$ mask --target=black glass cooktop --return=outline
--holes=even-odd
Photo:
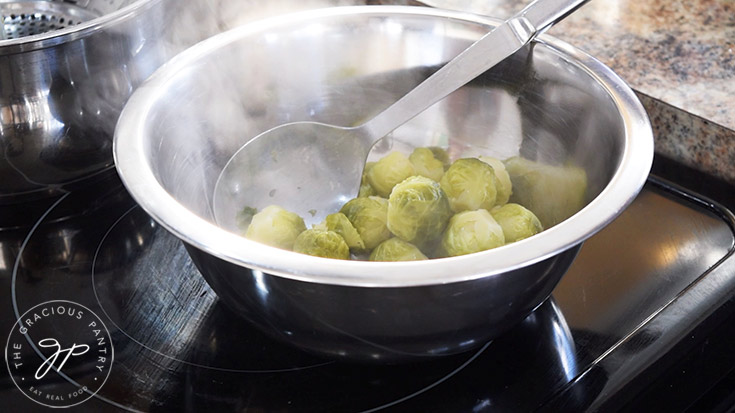
[[[132,200],[113,174],[89,188],[81,188],[0,216],[0,333],[6,341],[7,367],[0,376],[0,405],[4,411],[30,411],[70,405],[72,411],[329,411],[352,412],[385,411],[567,411],[632,409],[656,396],[645,396],[654,371],[665,372],[673,353],[714,314],[732,302],[735,280],[733,217],[724,207],[652,176],[637,200],[613,223],[585,243],[575,263],[546,302],[507,334],[462,354],[419,363],[390,365],[353,364],[325,359],[271,340],[259,333],[221,304],[193,265],[181,243],[152,220]],[[39,368],[53,343],[30,345],[47,336],[59,340],[77,337],[50,363],[59,366],[64,356],[70,355],[60,373],[52,368],[39,379]],[[35,322],[27,327],[29,340],[15,333],[18,318]],[[97,319],[82,324],[80,313]],[[94,350],[110,356],[101,363]],[[69,390],[86,385],[77,395]],[[84,332],[95,335],[84,342]],[[15,358],[26,365],[17,368]]]

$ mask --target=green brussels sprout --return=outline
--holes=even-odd
[[[340,212],[328,215],[322,223],[314,226],[315,229],[319,229],[327,231],[332,231],[338,233],[346,242],[350,249],[356,252],[360,252],[365,250],[365,245],[358,232],[349,220],[346,215]]]
[[[431,149],[421,147],[414,150],[409,157],[410,160],[414,167],[416,175],[424,176],[438,182],[445,172],[444,163],[440,160],[437,159]]]
[[[258,212],[256,208],[245,206],[241,211],[237,213],[236,218],[236,225],[241,231],[245,232],[250,224],[254,215]]]
[[[450,158],[446,150],[440,147],[433,146],[428,148],[433,154],[435,159],[441,161],[444,167],[444,170],[448,169],[451,164]]]
[[[512,182],[513,190],[510,201],[522,205],[530,210],[537,216],[544,228],[549,228],[566,219],[580,210],[585,204],[587,185],[587,176],[584,169],[573,166],[554,166],[532,161],[519,157],[513,157],[504,162]]]
[[[497,206],[506,204],[509,200],[512,193],[512,183],[509,175],[503,162],[495,158],[487,156],[480,156],[479,159],[488,164],[493,168],[496,178],[495,184],[497,193],[495,205]]]
[[[532,212],[521,205],[513,203],[509,203],[502,206],[497,207],[490,211],[491,214],[498,224],[502,227],[506,243],[511,243],[519,240],[524,239],[543,231],[543,227],[540,221]]]
[[[384,198],[373,196],[355,198],[347,202],[340,210],[349,220],[357,231],[364,244],[366,249],[370,250],[376,247],[377,245],[391,237],[391,234],[387,227],[388,200]]]
[[[410,161],[403,153],[397,152],[393,152],[379,160],[371,167],[367,173],[367,180],[371,187],[376,191],[379,196],[386,198],[389,196],[394,186],[409,177],[415,175],[415,171],[413,165]]]
[[[421,247],[440,237],[452,213],[447,196],[436,181],[420,176],[412,176],[395,186],[388,201],[388,213],[387,226],[392,233],[403,240]]]
[[[492,167],[486,163],[475,158],[462,158],[454,162],[445,173],[440,182],[441,187],[448,196],[450,205],[454,212],[461,212],[467,210],[473,211],[482,208],[490,210],[495,204],[497,195],[495,172]]]
[[[360,188],[359,187],[358,197],[376,196],[377,192],[372,187],[369,183],[367,178],[367,174],[371,168],[375,165],[376,162],[367,162],[364,167],[363,170]]]
[[[358,193],[358,197],[363,197],[376,196],[377,192],[372,187],[369,183],[366,182],[361,184]]]
[[[429,259],[414,245],[395,237],[387,240],[379,244],[371,253],[369,257],[369,261],[411,261],[424,260]]]
[[[295,240],[300,233],[306,230],[304,220],[298,215],[288,211],[281,207],[276,205],[272,205],[265,208],[253,216],[245,234],[246,238],[272,246],[284,249],[291,250]]]
[[[343,238],[337,233],[333,231],[326,231],[319,229],[310,229],[301,233],[295,240],[293,247],[293,251],[314,256],[338,259],[350,259],[349,247]]]
[[[466,211],[455,214],[450,220],[441,241],[441,246],[440,255],[445,256],[456,256],[474,253],[490,249],[504,245],[505,241],[502,227],[498,224],[489,212],[483,209],[472,211]]]
[[[377,163],[372,161],[370,162],[366,162],[365,167],[364,165],[361,182],[363,184],[368,183],[367,176],[367,174],[372,167]]]

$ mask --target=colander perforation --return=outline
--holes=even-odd
[[[24,37],[47,32],[72,26],[82,22],[66,17],[43,13],[36,13],[28,14],[24,13],[19,15],[13,14],[4,17],[3,21],[4,25],[5,37],[9,39]]]
[[[27,0],[23,1],[0,2],[0,10],[2,14],[3,27],[1,33],[3,39],[16,39],[75,26],[115,11],[126,5],[130,4],[133,0],[90,0],[86,1],[64,0]]]

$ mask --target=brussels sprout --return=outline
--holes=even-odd
[[[357,197],[363,197],[376,196],[377,192],[372,187],[369,183],[365,182],[365,183],[361,184],[358,193]]]
[[[394,186],[409,177],[415,174],[413,165],[405,155],[399,152],[392,152],[378,161],[371,167],[367,173],[367,180],[371,187],[376,191],[379,196],[386,198],[389,196]]]
[[[494,169],[486,163],[475,158],[462,158],[454,162],[445,173],[440,182],[441,187],[447,195],[453,211],[458,212],[467,210],[490,209],[495,205],[497,194]]]
[[[448,169],[451,164],[450,158],[446,150],[440,147],[433,146],[428,148],[433,154],[435,159],[441,161],[444,167],[444,170]]]
[[[414,167],[416,175],[424,176],[438,182],[443,175],[445,170],[443,162],[435,158],[434,153],[430,148],[417,148],[410,154],[409,159]]]
[[[479,159],[484,162],[490,165],[493,169],[497,180],[495,181],[497,194],[496,195],[496,206],[503,205],[508,202],[512,193],[512,183],[509,175],[503,162],[495,158],[487,156],[480,156]]]
[[[256,208],[245,206],[241,211],[237,213],[236,218],[236,225],[241,231],[245,232],[250,224],[254,215],[258,212]]]
[[[390,238],[377,246],[372,252],[369,257],[369,261],[411,261],[424,260],[428,259],[416,246],[398,238]]]
[[[367,174],[370,170],[376,163],[377,162],[366,162],[365,167],[364,165],[361,182],[363,184],[368,183],[367,176]]]
[[[509,203],[499,207],[497,207],[490,211],[491,214],[498,224],[502,227],[506,243],[509,243],[524,239],[543,231],[543,227],[540,221],[532,212],[521,205],[513,203]]]
[[[395,186],[388,201],[388,215],[387,226],[392,233],[403,240],[421,247],[425,246],[433,240],[439,238],[452,214],[448,199],[446,195],[437,182],[423,176],[413,176]]]
[[[447,256],[458,256],[482,251],[501,246],[505,243],[505,240],[502,227],[495,221],[490,213],[485,208],[473,211],[466,211],[455,214],[450,220],[446,230],[442,238],[440,255]]]
[[[295,240],[293,247],[293,251],[319,257],[341,259],[350,259],[349,247],[343,238],[337,233],[333,231],[326,231],[318,229],[310,229],[301,233]]]
[[[346,216],[358,232],[364,244],[366,249],[370,250],[376,247],[377,245],[391,237],[391,234],[387,227],[388,200],[380,197],[372,196],[368,197],[361,197],[355,198],[349,201],[341,208],[340,212]]]
[[[340,212],[328,215],[323,222],[313,227],[315,228],[338,233],[345,241],[351,250],[358,252],[365,250],[365,245],[358,232],[349,220],[346,215]]]
[[[294,241],[300,233],[306,230],[304,220],[298,215],[288,211],[279,206],[272,205],[265,208],[253,216],[245,234],[246,238],[276,247],[289,250],[293,248]]]
[[[585,204],[587,185],[587,176],[585,170],[572,166],[554,166],[532,161],[518,157],[508,159],[504,162],[512,182],[513,190],[510,201],[524,206],[530,210],[537,216],[544,228],[549,228],[566,219],[580,210]]]

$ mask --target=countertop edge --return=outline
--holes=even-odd
[[[735,131],[680,109],[660,100],[637,91],[635,91],[649,116],[654,133],[655,148],[656,152],[702,172],[719,177],[728,182],[735,183],[735,154],[735,145],[730,144],[735,140]]]

